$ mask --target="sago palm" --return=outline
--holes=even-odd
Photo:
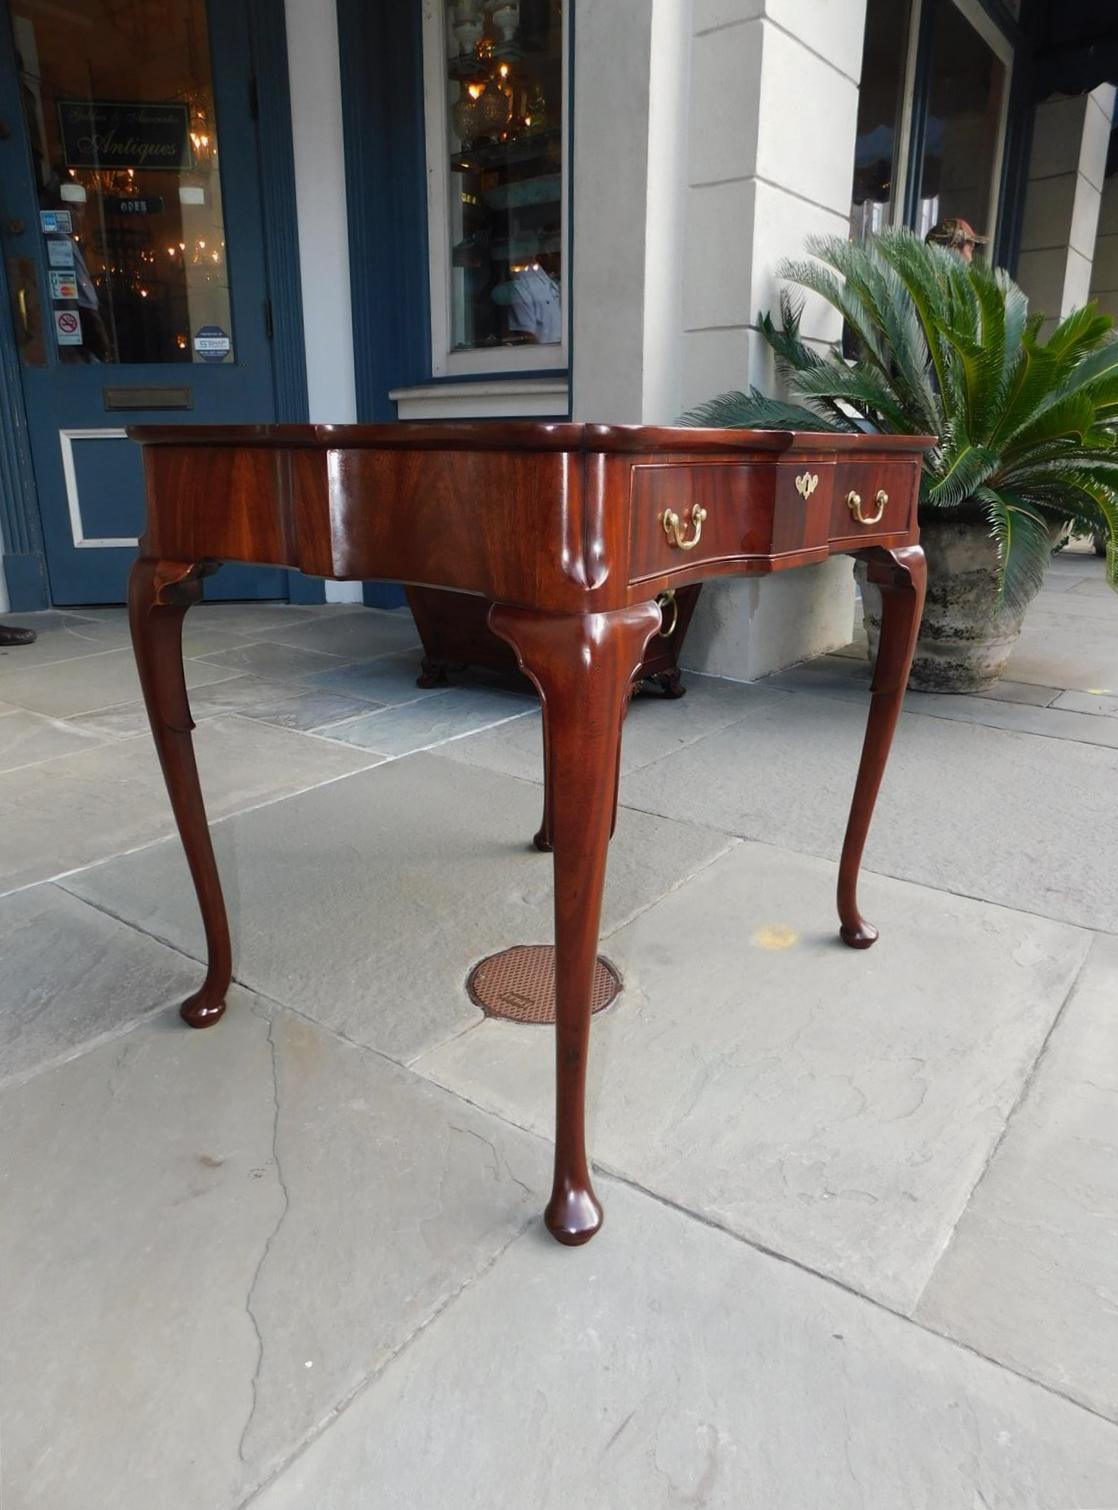
[[[687,413],[681,423],[732,427],[860,430],[936,435],[939,441],[925,456],[920,507],[922,519],[987,521],[999,548],[1001,588],[1007,606],[1025,603],[1038,587],[1060,524],[1105,537],[1108,580],[1118,588],[1118,350],[1110,321],[1091,304],[1065,318],[1042,340],[1042,315],[1029,315],[1026,295],[1005,272],[924,243],[907,231],[891,230],[862,245],[831,236],[806,243],[814,260],[787,260],[778,271],[784,280],[822,296],[841,313],[857,347],[851,363],[836,349],[823,355],[799,336],[802,299],[781,292],[781,327],[762,315],[761,326],[795,403],[773,401],[757,391],[724,394]]]

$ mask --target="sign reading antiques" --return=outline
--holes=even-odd
[[[188,106],[177,102],[144,102],[59,99],[58,105],[65,164],[69,167],[155,169],[176,170],[193,167]]]

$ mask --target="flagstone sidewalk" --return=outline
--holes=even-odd
[[[201,933],[140,701],[121,609],[37,615],[38,644],[0,653],[0,1508],[12,1510],[645,1510],[684,1506],[805,1510],[1117,1510],[1118,1477],[1118,606],[1091,554],[1056,556],[1004,682],[983,698],[909,695],[867,851],[863,904],[882,936],[867,954],[835,941],[834,870],[864,722],[868,680],[859,645],[752,685],[689,675],[683,701],[638,697],[626,722],[621,809],[610,861],[602,942],[626,989],[593,1027],[590,1130],[607,1223],[586,1249],[560,1250],[541,1230],[550,1166],[551,1032],[483,1019],[464,991],[471,963],[506,944],[550,937],[550,863],[528,846],[541,805],[540,725],[534,698],[492,679],[421,692],[409,616],[347,607],[204,605],[187,616],[186,654],[200,764],[235,934],[237,982],[221,1025],[192,1034],[174,1010],[200,977]]]

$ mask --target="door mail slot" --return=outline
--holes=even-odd
[[[117,386],[103,388],[104,407],[108,411],[133,410],[191,410],[193,406],[192,390],[187,387],[137,386]]]

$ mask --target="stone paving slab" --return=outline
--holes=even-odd
[[[193,692],[188,699],[195,724],[230,712],[297,731],[309,731],[379,706],[371,701],[329,692],[303,683],[244,675],[236,676]],[[69,726],[75,729],[98,732],[108,737],[127,738],[149,733],[148,717],[141,701],[72,719]]]
[[[106,650],[125,648],[130,644],[126,623],[122,626],[91,621],[50,609],[41,613],[5,615],[3,622],[34,629],[39,637],[37,641],[24,646],[0,646],[0,677],[11,671],[26,670],[51,664],[57,661],[97,654]]]
[[[0,706],[0,773],[72,753],[97,747],[105,739],[96,730],[83,729],[21,709],[5,712]]]
[[[0,1084],[25,1077],[129,1026],[144,1015],[180,1002],[197,986],[197,970],[193,962],[51,885],[35,887],[0,900]]]
[[[779,704],[782,694],[763,687],[688,673],[684,679],[689,690],[682,699],[671,700],[651,694],[637,696],[630,705],[623,729],[621,761],[623,773],[632,771],[693,744],[696,740],[748,717],[754,709]],[[482,733],[457,741],[444,752],[448,758],[505,772],[527,780],[542,781],[542,731],[538,711],[530,718],[509,727]]]
[[[1047,1383],[1113,1419],[1118,1417],[1118,1019],[1118,938],[1097,937],[1082,977],[1036,1069],[1035,1076],[922,1297],[917,1316],[1016,1370]]]
[[[345,695],[364,698],[383,705],[405,704],[440,694],[448,689],[441,687],[419,688],[416,681],[420,673],[420,657],[415,651],[388,654],[317,674],[307,679],[309,686]]]
[[[0,775],[0,894],[153,842],[173,832],[173,818],[154,746],[149,736],[139,736]],[[236,716],[224,716],[201,724],[193,737],[210,819],[359,771],[379,762],[372,754]]]
[[[1066,592],[1054,594],[1041,593],[1029,607],[1026,622],[1039,620],[1074,625],[1084,621],[1094,621],[1100,630],[1118,627],[1118,593],[1105,582],[1097,583],[1088,581],[1074,585]]]
[[[1073,623],[1055,616],[1035,615],[1027,617],[1020,638],[1009,663],[1010,675],[1017,680],[1086,691],[1118,692],[1118,635],[1106,632],[1110,619],[1109,613],[1105,622],[1088,619]]]
[[[540,788],[432,755],[417,755],[214,826],[214,840],[231,916],[237,978],[273,999],[297,1008],[346,1036],[405,1062],[478,1020],[481,1014],[464,992],[466,975],[477,959],[515,943],[548,942],[553,936],[552,862],[529,846],[540,820]],[[179,844],[170,842],[67,878],[66,888],[192,955],[202,955],[202,931]],[[611,848],[604,912],[607,928],[615,927],[707,863],[733,843],[721,834],[625,812]],[[349,747],[321,742],[324,750],[347,752]]]
[[[720,1510],[1054,1510],[1118,1505],[1118,1429],[1065,1401],[789,1265],[773,1260],[644,1197],[605,1182],[610,1217],[600,1236],[586,1248],[563,1251],[532,1230],[518,1239],[252,1504],[254,1510],[533,1510],[675,1510],[688,1505]]]
[[[1060,694],[1055,703],[1054,707],[1096,716],[1118,718],[1118,693],[1109,694],[1069,691]]]
[[[1098,597],[1111,601],[1115,601],[1115,592],[1102,573],[1100,560],[1100,570],[1099,574],[1088,579],[1075,583],[1071,590],[1076,596],[1085,596]]]
[[[142,695],[132,650],[128,647],[98,652],[92,655],[58,660],[51,664],[21,669],[15,661],[0,664],[0,697],[7,702],[50,717],[64,718],[139,700]],[[235,674],[232,670],[199,660],[187,659],[184,664],[187,688],[192,688],[221,681]]]
[[[1090,699],[1083,693],[1059,693],[1059,689],[1002,682],[988,695],[928,693],[908,692],[904,704],[906,713],[973,723],[1054,738],[1118,748],[1118,731],[1104,722],[1092,722],[1087,714],[1104,711],[1094,705],[1106,699]],[[767,678],[763,684],[791,692],[808,692],[856,703],[868,710],[870,692],[867,674],[859,674],[853,662],[838,656],[828,656]],[[1035,696],[995,695],[1004,692],[1011,694],[1021,688]]]
[[[1118,932],[1118,812],[1095,796],[1118,787],[1118,752],[1083,742],[1041,740],[1027,734],[961,722],[903,714],[865,852],[869,869],[1082,925]],[[838,858],[863,738],[865,706],[802,693],[622,778],[622,801],[634,807],[785,847]]]
[[[454,741],[482,729],[493,729],[498,738],[510,722],[532,714],[535,702],[528,695],[509,691],[453,688],[441,691],[438,695],[388,707],[333,724],[320,730],[321,736],[391,757],[399,757]]]
[[[197,663],[226,669],[227,674],[246,673],[265,678],[300,678],[345,665],[345,658],[317,650],[290,646],[267,640],[258,640],[208,652]]]
[[[1085,574],[1064,572],[1059,573],[1049,569],[1044,581],[1042,589],[1042,595],[1055,594],[1061,594],[1077,590],[1080,585],[1090,580]]]
[[[267,638],[295,647],[329,653],[350,661],[370,659],[380,654],[411,649],[415,652],[416,675],[419,669],[419,639],[411,614],[360,608],[351,612],[319,616],[311,622],[298,624],[285,623],[269,632]]]
[[[167,1015],[0,1096],[0,1198],[6,1215],[0,1233],[5,1322],[0,1342],[5,1504],[15,1510],[231,1510],[536,1217],[547,1185],[548,1149],[378,1058],[239,991],[220,1025],[197,1034]]]
[[[905,1311],[914,1305],[991,1151],[1089,946],[1088,933],[902,883],[872,878],[865,887],[866,912],[882,930],[873,951],[849,951],[835,939],[833,865],[761,845],[740,845],[605,940],[604,953],[620,967],[626,990],[618,1005],[595,1019],[590,1068],[593,1152],[604,1166],[710,1219]],[[552,1128],[551,1057],[539,1031],[490,1020],[418,1059],[415,1069],[470,1100],[543,1135]]]
[[[842,685],[851,697],[859,686],[868,697],[871,667],[864,649],[853,645],[794,666],[765,678],[758,684],[764,687],[788,687],[792,690],[801,690],[817,684],[826,685],[837,693]],[[938,705],[975,705],[984,714],[990,701],[1028,704],[1040,707],[1049,706],[1059,695],[1062,689],[1002,678],[981,694],[921,693],[911,689],[906,696],[906,707],[913,711],[934,712]]]

